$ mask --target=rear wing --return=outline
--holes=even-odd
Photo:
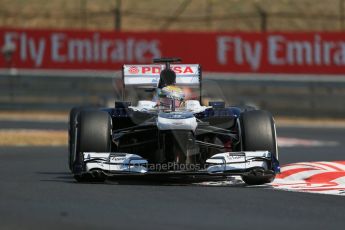
[[[140,87],[157,87],[159,81],[160,75],[161,70],[165,68],[165,64],[151,64],[147,65],[123,65],[123,87],[130,86],[130,85]],[[201,87],[201,68],[199,64],[171,64],[170,67],[176,74],[176,85],[184,86],[197,86]]]

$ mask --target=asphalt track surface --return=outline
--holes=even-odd
[[[267,188],[248,187],[242,184],[234,186],[204,186],[185,183],[179,184],[166,184],[149,181],[109,181],[104,184],[79,184],[74,181],[67,168],[67,147],[0,147],[0,229],[153,229],[334,229],[344,229],[345,223],[345,197],[340,196],[281,191]],[[338,128],[278,128],[278,135],[286,137],[295,137],[338,142],[338,146],[326,147],[299,147],[281,148],[280,153],[280,160],[282,164],[305,161],[334,160],[345,160],[345,134],[344,129]],[[57,127],[66,127],[63,123]]]

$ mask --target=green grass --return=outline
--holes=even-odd
[[[260,31],[261,23],[259,9],[267,13],[267,31],[306,31],[310,30],[327,31],[337,31],[345,29],[341,19],[342,10],[341,3],[345,4],[344,0],[226,0],[122,0],[122,21],[121,26],[123,30],[130,31],[162,30],[163,25],[169,25],[164,30],[207,31],[232,31],[236,30],[249,31]],[[30,28],[80,28],[114,30],[114,11],[117,0],[0,0],[0,26],[12,26]],[[176,10],[185,3],[185,9],[175,18]]]

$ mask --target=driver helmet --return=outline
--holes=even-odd
[[[181,107],[183,101],[185,96],[183,91],[182,89],[178,87],[173,85],[169,85],[169,86],[164,87],[160,90],[159,99],[160,97],[159,102],[160,108],[165,109],[171,109],[173,103],[175,104],[175,108],[177,108]]]

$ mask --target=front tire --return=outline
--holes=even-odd
[[[88,106],[77,106],[79,107],[74,107],[70,110],[69,117],[69,133],[68,131],[69,136],[68,145],[69,145],[68,162],[68,166],[71,171],[73,171],[73,166],[76,156],[76,132],[78,120],[79,113],[83,110],[89,110],[92,108]]]
[[[75,168],[82,168],[81,165],[83,164],[82,160],[82,153],[87,152],[111,152],[111,120],[109,115],[107,112],[94,110],[84,110],[86,111],[81,111],[78,117],[77,140],[77,159],[74,165]],[[75,172],[75,179],[80,182],[100,182],[105,180],[104,173],[99,170],[94,171],[85,173],[81,172]]]
[[[276,132],[274,120],[272,116],[269,112],[260,110],[255,110],[251,111],[247,111],[242,113],[240,117],[241,143],[242,151],[268,151],[273,154],[276,159],[278,159],[278,154]],[[242,178],[244,182],[250,185],[258,185],[272,182],[275,177],[275,173],[267,173],[258,169],[256,169],[246,175],[243,175]]]

